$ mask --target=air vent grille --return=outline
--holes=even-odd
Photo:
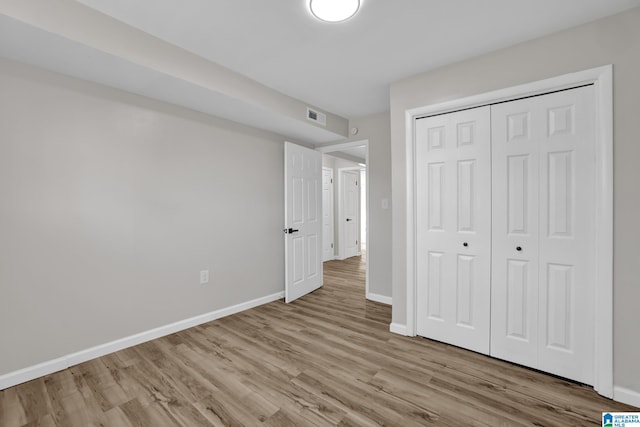
[[[326,115],[313,109],[309,108],[307,108],[307,119],[311,121],[315,122],[323,126],[326,126]]]

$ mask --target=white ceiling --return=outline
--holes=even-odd
[[[332,24],[316,21],[308,12],[306,0],[78,0],[82,3],[177,46],[224,66],[290,96],[310,103],[345,117],[358,117],[389,109],[389,83],[405,77],[584,23],[640,5],[640,0],[363,0],[360,13],[346,23]]]
[[[0,57],[25,63],[177,105],[279,134],[284,139],[316,145],[345,140],[348,134],[348,119],[389,110],[389,84],[403,78],[619,12],[640,5],[639,0],[363,0],[360,12],[346,23],[332,24],[315,20],[307,9],[307,0],[48,0],[17,0],[0,3]],[[326,112],[327,124],[323,125],[307,120],[307,106]],[[363,153],[350,153],[351,159]]]

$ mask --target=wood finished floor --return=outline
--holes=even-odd
[[[364,266],[359,258],[325,263],[325,287],[289,305],[278,301],[112,354],[0,392],[0,426],[234,426],[407,426],[422,425],[453,426],[577,426],[600,425],[601,411],[630,411],[638,409],[601,398],[590,388],[440,343],[420,338],[406,338],[389,333],[390,307],[364,300]]]

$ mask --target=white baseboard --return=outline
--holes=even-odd
[[[376,302],[388,305],[392,305],[392,297],[390,297],[378,294],[372,293],[367,293],[366,295],[366,299]]]
[[[614,393],[613,400],[634,406],[640,408],[640,392],[632,390],[617,386],[614,386]]]
[[[391,323],[390,326],[390,332],[401,335],[406,336],[408,336],[407,328],[406,325],[402,324],[395,323]]]
[[[108,354],[183,330],[230,315],[240,312],[274,301],[284,298],[284,292],[279,292],[274,294],[263,297],[176,322],[160,327],[77,352],[55,359],[5,374],[0,375],[0,390],[26,382]]]

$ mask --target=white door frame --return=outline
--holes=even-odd
[[[359,172],[363,169],[360,167],[346,167],[338,169],[338,190],[339,194],[338,201],[338,225],[339,247],[339,252],[337,259],[342,260],[346,259],[345,248],[346,233],[345,220],[346,220],[344,212],[345,207],[344,204],[344,172],[358,172],[358,176],[355,180],[359,180]],[[357,214],[358,220],[358,255],[361,255],[361,238],[360,234],[361,220],[361,196],[360,189],[358,189],[358,210]]]
[[[601,395],[612,398],[614,393],[613,386],[613,65],[608,65],[600,67],[442,103],[406,110],[405,115],[406,143],[406,187],[407,191],[406,232],[406,268],[407,276],[406,335],[416,336],[416,244],[415,143],[415,122],[417,118],[542,94],[589,84],[593,84],[596,96],[596,149],[595,162],[596,184],[596,228],[595,243],[596,247],[595,332],[595,360],[594,389]]]
[[[365,252],[365,284],[365,298],[370,299],[369,279],[370,241],[370,229],[369,225],[370,221],[370,194],[369,189],[370,185],[369,148],[369,140],[367,139],[355,141],[335,144],[315,148],[319,151],[325,154],[329,154],[333,152],[341,151],[346,149],[366,146],[366,167],[365,171],[366,175],[366,204],[365,208],[367,213],[366,218],[366,239],[367,249]]]

